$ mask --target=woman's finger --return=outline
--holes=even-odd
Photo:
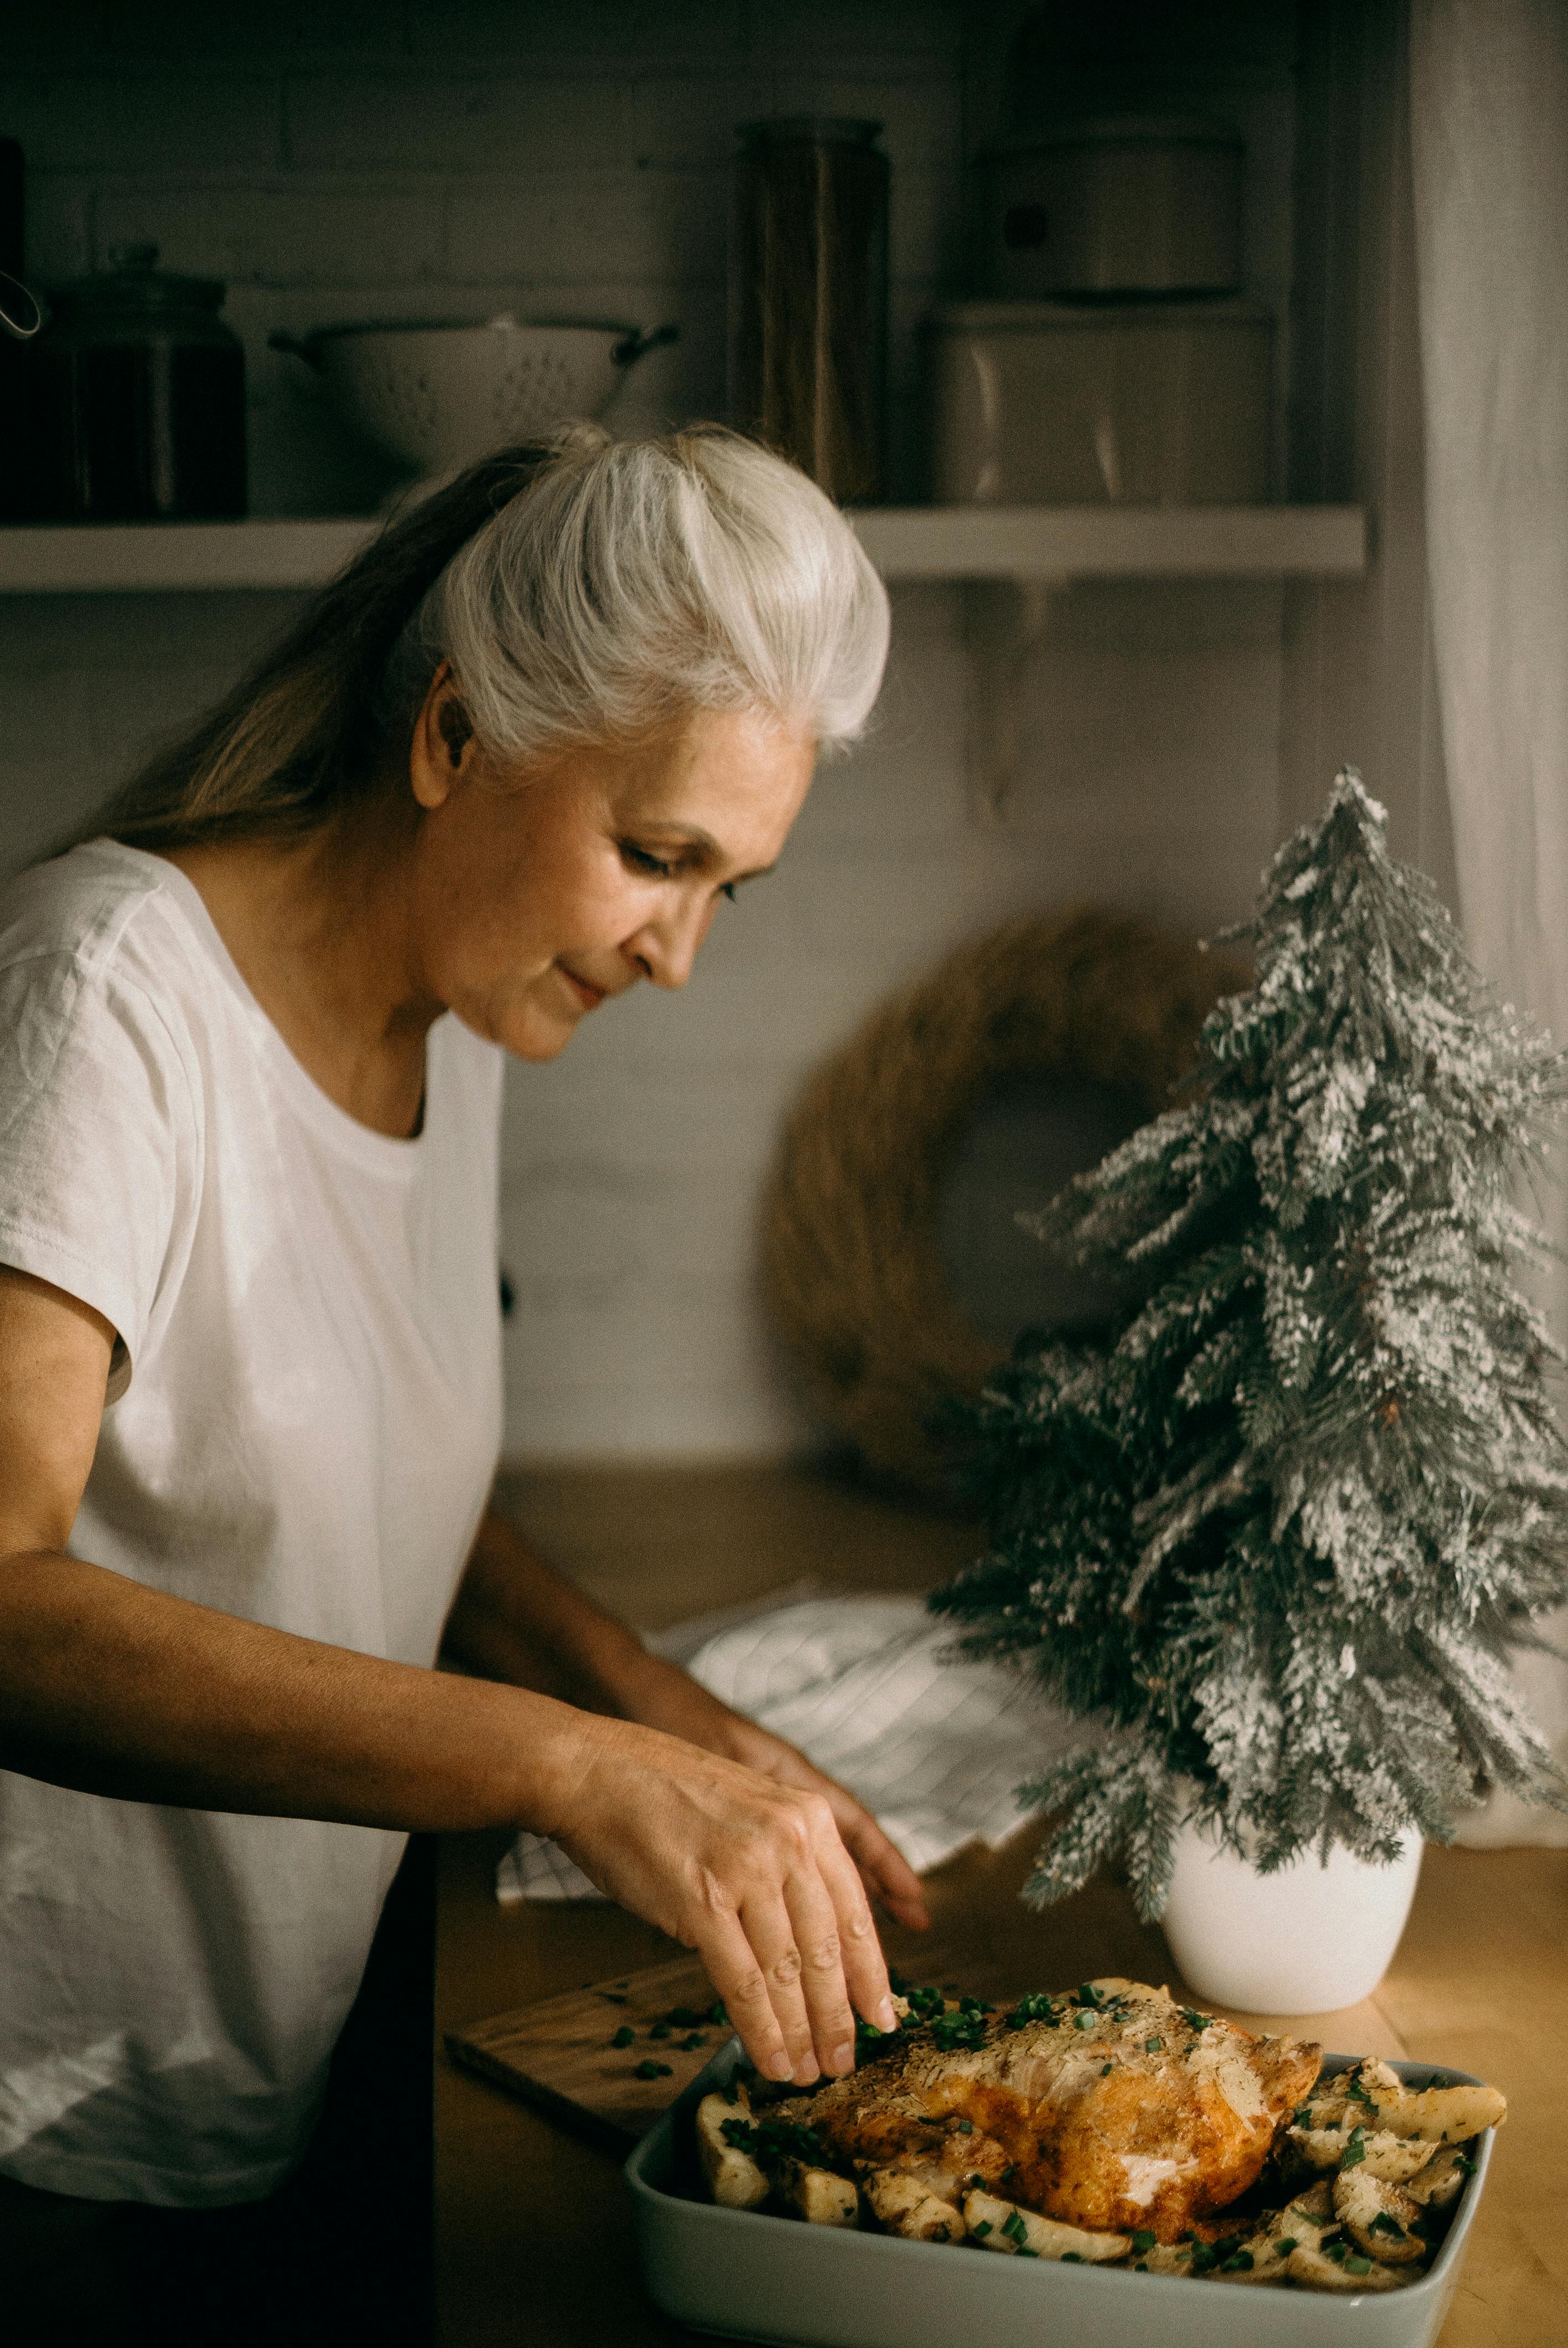
[[[761,1885],[741,1909],[741,1925],[764,1976],[774,2013],[790,2056],[791,2076],[798,2086],[814,2084],[824,2067],[816,2053],[812,2019],[806,2001],[804,1956],[783,1889]]]
[[[855,2066],[856,2028],[845,1970],[845,1924],[852,1941],[860,1939],[856,1916],[842,1918],[822,1865],[801,1868],[785,1881],[784,1899],[800,1966],[800,1982],[815,2063],[828,2076],[845,2076]],[[822,1835],[837,1844],[836,1828],[825,1818]]]
[[[868,1879],[872,1890],[898,1922],[917,1930],[927,1929],[930,1920],[918,1878],[869,1812],[841,1787],[835,1787],[830,1798],[840,1835],[847,1849]]]
[[[886,1966],[862,1880],[834,1824],[825,1837],[820,1861],[823,1882],[834,1907],[837,1925],[839,1958],[845,1991],[852,2008],[879,2030],[890,2031],[897,2025]]]
[[[770,1993],[766,1975],[735,1911],[710,1910],[703,1928],[692,1941],[750,2060],[763,2076],[781,2083],[792,2077],[794,2065]]]

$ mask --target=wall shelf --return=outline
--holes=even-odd
[[[891,508],[864,510],[852,518],[867,552],[888,581],[965,582],[964,629],[969,654],[968,760],[975,811],[981,821],[998,821],[1024,761],[1020,732],[1020,686],[1028,664],[1047,635],[1052,595],[1083,580],[1355,579],[1367,568],[1366,517],[1356,506],[1214,508]],[[164,525],[44,526],[0,529],[0,594],[305,591],[329,581],[375,535],[378,519],[341,518]]]
[[[1192,509],[894,508],[867,510],[853,517],[861,539],[884,576],[892,581],[987,581],[1050,589],[1081,579],[1358,577],[1366,567],[1366,520],[1359,507],[1276,507]],[[301,591],[323,584],[369,541],[378,525],[374,520],[353,518],[203,523],[0,528],[0,593],[244,591]]]

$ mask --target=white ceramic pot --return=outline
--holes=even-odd
[[[1393,1957],[1411,1906],[1421,1861],[1422,1840],[1412,1833],[1397,1860],[1387,1866],[1369,1864],[1337,1845],[1325,1866],[1314,1853],[1266,1876],[1188,1823],[1179,1835],[1174,1876],[1162,1925],[1183,1978],[1195,1993],[1221,2005],[1255,2013],[1303,2015],[1337,2011],[1361,2002],[1377,1987]]]

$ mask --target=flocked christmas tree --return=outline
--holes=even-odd
[[[1256,957],[1255,987],[1219,1004],[1204,1030],[1196,1086],[1044,1210],[1040,1236],[1122,1280],[1126,1312],[1107,1348],[1025,1347],[975,1411],[973,1475],[994,1548],[931,1601],[964,1629],[966,1652],[1012,1658],[1090,1727],[1089,1738],[1023,1792],[1065,1815],[1041,1853],[1028,1894],[1038,1905],[1076,1889],[1105,1859],[1122,1860],[1146,1916],[1163,1908],[1176,1827],[1189,1813],[1266,1870],[1337,1840],[1366,1859],[1390,1859],[1411,1827],[1440,1840],[1488,1782],[1561,1803],[1562,1780],[1512,1693],[1504,1654],[1568,1589],[1568,1457],[1554,1412],[1555,1348],[1512,1275],[1540,1243],[1512,1197],[1564,1093],[1564,1061],[1485,989],[1436,892],[1387,854],[1384,812],[1347,771],[1324,818],[1277,852],[1246,938]]]

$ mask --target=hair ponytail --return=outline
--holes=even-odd
[[[220,837],[303,834],[374,785],[384,762],[389,717],[384,687],[389,664],[429,592],[460,549],[573,446],[569,441],[514,446],[483,459],[389,525],[309,607],[279,644],[183,738],[158,754],[61,846],[103,836],[153,850],[203,844]]]

